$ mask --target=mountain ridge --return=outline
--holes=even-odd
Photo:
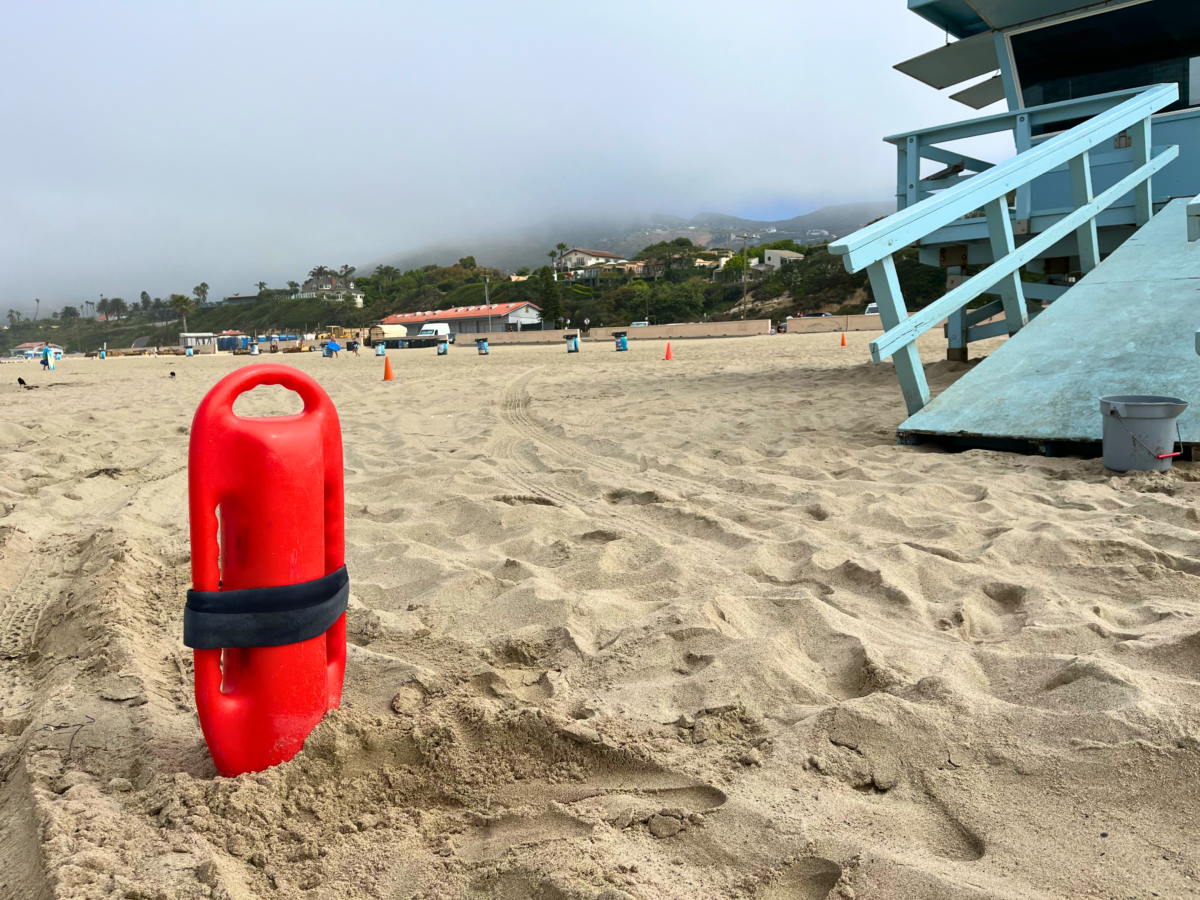
[[[683,236],[707,247],[728,246],[741,242],[732,238],[735,233],[758,233],[752,245],[790,238],[799,243],[819,243],[850,233],[870,221],[894,211],[894,201],[869,201],[828,205],[788,219],[770,221],[749,219],[706,211],[687,218],[661,213],[640,216],[615,217],[587,222],[549,221],[513,231],[508,237],[455,238],[392,254],[361,268],[365,274],[384,264],[406,270],[433,263],[446,266],[469,254],[480,264],[511,271],[524,266],[532,268],[546,264],[549,249],[561,241],[576,247],[614,252],[630,258],[650,244]]]

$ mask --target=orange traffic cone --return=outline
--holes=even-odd
[[[843,332],[841,336],[841,344],[842,348],[847,346],[847,342],[845,333]]]
[[[385,381],[390,381],[394,380],[394,376],[392,366],[389,357],[385,357],[385,365],[383,379]]]
[[[670,342],[668,342],[666,350],[665,359],[667,361],[673,360],[673,356]]]

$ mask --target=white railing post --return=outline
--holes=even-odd
[[[867,271],[871,286],[885,331],[892,329],[908,316],[893,259],[890,254],[868,266]],[[909,414],[914,414],[929,402],[930,395],[915,340],[895,350],[892,355],[897,374]]]
[[[998,261],[1016,249],[1006,196],[1002,196],[984,204],[993,260]],[[1009,336],[1016,334],[1028,322],[1026,306],[1018,270],[1000,279],[996,284],[996,291],[1002,299]]]
[[[1085,151],[1070,160],[1069,167],[1073,205],[1076,210],[1092,202],[1093,196],[1089,152]],[[1100,261],[1099,257],[1097,228],[1094,216],[1090,219],[1076,230],[1081,267],[1081,271],[1086,274],[1097,267]]]
[[[915,206],[920,200],[920,170],[921,166],[920,143],[918,136],[908,136],[906,143],[906,177],[907,207]]]
[[[1016,189],[1016,209],[1017,233],[1026,234],[1031,233],[1032,189],[1032,182],[1027,182]],[[1014,131],[1015,150],[1018,155],[1032,148],[1032,130],[1028,114],[1017,116]]]
[[[1131,128],[1133,169],[1136,169],[1150,161],[1152,149],[1151,139],[1151,118],[1147,117]],[[1138,227],[1148,223],[1153,214],[1152,178],[1148,178],[1135,189],[1135,220]]]

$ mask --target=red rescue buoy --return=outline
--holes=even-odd
[[[315,380],[295,368],[275,364],[250,365],[223,378],[206,395],[194,416],[189,445],[189,496],[193,584],[184,618],[184,643],[194,650],[196,703],[202,731],[219,774],[228,777],[259,770],[291,759],[326,712],[340,705],[346,658],[345,613],[348,585],[344,562],[343,456],[339,419],[331,399]],[[305,410],[296,416],[248,418],[236,416],[232,406],[239,395],[260,385],[281,385],[302,397]]]

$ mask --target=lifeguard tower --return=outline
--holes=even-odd
[[[910,417],[898,430],[902,443],[936,438],[953,444],[1056,452],[1102,436],[1097,399],[1108,394],[1167,393],[1193,401],[1179,423],[1182,443],[1200,445],[1200,365],[1192,335],[1200,320],[1200,86],[1200,0],[908,0],[908,8],[958,39],[895,67],[976,110],[1006,100],[1008,111],[886,137],[897,149],[897,212],[830,245],[850,272],[867,271],[886,332],[870,346],[875,361],[893,357]],[[932,401],[915,344],[916,337],[945,322],[949,359],[966,361],[971,342],[1007,334],[1011,339]],[[922,263],[947,268],[947,294],[911,315],[905,306],[892,254],[915,243]],[[1016,154],[997,165],[943,145],[997,131],[1012,133]],[[989,302],[968,308],[984,294]]]

